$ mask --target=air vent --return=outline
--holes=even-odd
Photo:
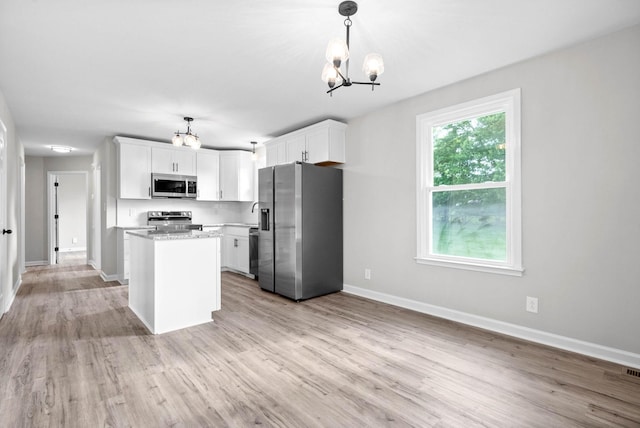
[[[626,372],[627,375],[635,377],[640,378],[640,370],[628,368],[627,367]]]

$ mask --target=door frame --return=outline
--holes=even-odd
[[[48,261],[49,265],[55,264],[55,221],[54,217],[55,209],[55,187],[56,177],[62,175],[80,175],[84,176],[85,186],[85,194],[89,196],[88,179],[88,171],[47,171],[47,216],[48,238],[47,245]],[[88,201],[86,197],[85,202],[85,219],[87,225],[89,225],[88,212]],[[87,229],[85,226],[85,242],[89,243]]]
[[[7,129],[2,120],[0,118],[0,226],[4,229],[8,229],[7,218],[7,181],[8,177],[7,166],[7,148],[8,144],[7,137]],[[4,235],[0,240],[0,316],[1,318],[7,309],[7,303],[10,298],[10,293],[12,289],[10,282],[10,277],[8,274],[8,244],[10,235]]]

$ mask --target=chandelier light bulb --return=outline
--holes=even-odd
[[[188,133],[184,138],[184,143],[186,146],[193,147],[196,142],[196,137],[192,134]]]
[[[326,51],[326,58],[328,62],[332,64],[336,67],[340,67],[341,63],[349,58],[349,49],[346,43],[343,39],[338,38],[334,38],[329,41]]]
[[[365,57],[363,66],[363,70],[373,83],[376,79],[376,78],[384,72],[384,63],[381,55],[376,53],[370,53]]]
[[[321,79],[328,84],[330,88],[334,87],[339,78],[338,74],[335,68],[332,64],[326,63],[324,67],[322,72]]]
[[[200,139],[196,136],[195,135],[194,140],[191,145],[191,148],[195,149],[199,149],[201,147],[201,143]]]
[[[182,136],[177,133],[173,136],[172,140],[172,144],[175,146],[179,147],[183,145],[183,140]]]

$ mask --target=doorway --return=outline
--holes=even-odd
[[[48,222],[49,238],[48,242],[49,264],[87,264],[87,221],[88,211],[87,207],[88,177],[87,171],[48,171]]]

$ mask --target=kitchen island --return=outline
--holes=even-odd
[[[159,334],[212,321],[212,312],[221,308],[220,277],[220,233],[194,230],[168,233],[162,233],[152,230],[134,230],[126,232],[130,235],[130,258],[129,307],[153,334]]]

